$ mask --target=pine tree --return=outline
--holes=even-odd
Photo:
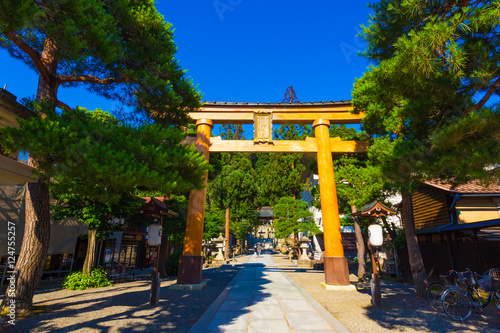
[[[163,17],[157,12],[153,2],[146,0],[133,1],[115,0],[110,2],[78,0],[58,1],[42,1],[21,0],[17,1],[1,1],[0,6],[0,44],[14,57],[19,59],[39,74],[38,88],[36,94],[38,103],[46,102],[53,109],[57,107],[70,111],[70,107],[58,99],[58,87],[83,85],[91,91],[108,98],[113,98],[133,107],[146,120],[153,120],[165,125],[172,124],[185,125],[188,118],[186,112],[199,107],[200,95],[195,90],[174,57],[176,48],[172,40],[173,36],[172,26],[164,21]],[[37,183],[28,183],[26,194],[26,224],[23,242],[16,269],[19,273],[17,284],[17,308],[21,311],[30,311],[34,292],[42,273],[50,237],[50,221],[48,179],[40,178]],[[35,167],[40,163],[29,156],[29,164]]]
[[[275,231],[276,238],[288,238],[289,235],[304,232],[313,235],[321,231],[314,221],[312,212],[310,211],[307,203],[303,201],[289,197],[282,197],[273,207],[274,218],[273,223],[273,227]]]
[[[383,0],[371,5],[374,11],[369,25],[363,28],[362,36],[369,44],[363,55],[374,63],[354,85],[353,104],[357,111],[367,112],[363,122],[364,129],[375,139],[369,153],[381,161],[385,176],[401,189],[403,197],[403,212],[411,269],[419,297],[425,295],[426,275],[413,224],[411,193],[423,180],[439,178],[459,183],[478,178],[487,181],[499,181],[500,169],[496,167],[500,156],[500,113],[496,105],[487,106],[492,94],[498,94],[500,75],[498,65],[500,58],[500,41],[497,37],[498,22],[500,14],[494,1],[465,1],[461,2],[439,1],[426,2],[418,1]]]
[[[228,158],[225,162],[219,175],[209,183],[208,188],[210,205],[216,207],[221,211],[230,210],[230,227],[235,233],[238,240],[242,241],[258,223],[256,212],[259,202],[259,191],[257,185],[257,174],[253,167],[248,154],[228,154]]]

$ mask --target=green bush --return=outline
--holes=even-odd
[[[100,267],[93,270],[90,274],[84,275],[81,271],[70,274],[66,276],[62,284],[62,289],[81,290],[92,288],[96,288],[100,287],[113,286],[106,277],[107,273]]]

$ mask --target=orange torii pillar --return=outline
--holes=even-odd
[[[317,119],[313,123],[317,145],[317,155],[322,215],[325,253],[324,261],[325,283],[328,285],[350,285],[348,266],[347,260],[344,256],[336,190],[331,149],[330,144],[329,130],[330,122],[325,119]]]
[[[203,260],[202,253],[202,243],[206,196],[206,188],[208,173],[204,176],[203,185],[205,187],[201,190],[191,190],[189,200],[188,213],[186,225],[186,229],[184,242],[183,253],[180,257],[177,284],[200,284],[202,281],[202,266]],[[213,122],[209,119],[200,119],[196,122],[197,128],[197,135],[195,145],[198,151],[204,155],[206,160],[209,160],[209,151],[211,131],[213,127]]]

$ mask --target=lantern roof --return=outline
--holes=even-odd
[[[304,243],[311,242],[311,241],[308,237],[304,236],[299,240],[299,242]]]
[[[135,213],[140,214],[156,217],[162,217],[177,216],[178,214],[167,207],[164,202],[154,197],[150,197],[152,198],[148,199],[146,204],[139,208],[135,210]]]
[[[379,217],[386,216],[390,214],[397,214],[396,210],[389,208],[379,201],[375,200],[368,202],[361,210],[357,212],[352,214],[353,216],[364,217]]]
[[[214,241],[218,242],[222,242],[226,240],[225,239],[222,235],[222,233],[220,233],[218,239],[217,237]]]

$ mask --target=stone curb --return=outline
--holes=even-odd
[[[242,274],[243,270],[240,270],[236,275],[221,293],[216,299],[203,314],[191,328],[187,333],[197,333],[204,332],[207,327],[219,308],[222,303],[236,282]]]

